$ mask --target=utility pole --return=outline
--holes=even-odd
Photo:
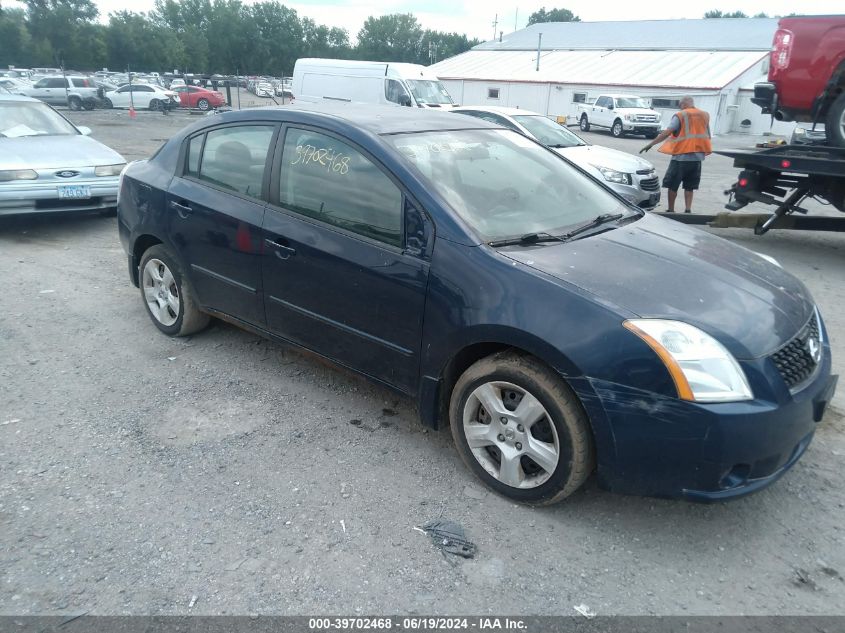
[[[539,33],[538,40],[537,54],[536,65],[535,71],[539,71],[540,63],[541,47],[542,37],[542,33]]]
[[[492,24],[494,31],[493,39],[495,42],[497,32],[498,22],[498,16],[496,13]]]

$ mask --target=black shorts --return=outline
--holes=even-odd
[[[685,161],[671,160],[669,167],[663,178],[663,186],[668,189],[676,192],[683,182],[683,189],[688,191],[697,190],[699,186],[701,177],[701,169],[702,161]]]

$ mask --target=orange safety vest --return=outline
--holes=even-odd
[[[699,152],[707,154],[712,154],[712,148],[709,131],[709,113],[695,108],[688,108],[675,113],[680,121],[680,129],[676,134],[666,139],[659,149],[660,152],[673,155]]]

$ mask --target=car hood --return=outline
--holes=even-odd
[[[716,337],[739,359],[765,357],[794,337],[814,312],[811,295],[800,281],[778,266],[767,261],[754,252],[707,233],[672,221],[647,215],[640,220],[603,233],[567,243],[548,243],[527,248],[518,247],[499,249],[500,254],[587,291],[618,311],[646,318],[662,318],[680,320],[696,326]]]
[[[564,148],[552,148],[558,153],[579,166],[586,168],[593,166],[607,167],[621,172],[632,173],[641,170],[651,170],[655,167],[648,161],[619,150],[593,145],[584,145]]]
[[[96,165],[108,165],[122,163],[126,160],[116,152],[90,137],[79,135],[69,135],[67,136],[44,136],[9,138],[0,138],[0,169],[45,169],[71,167],[82,167]]]

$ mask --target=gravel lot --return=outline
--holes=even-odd
[[[143,311],[138,291],[130,284],[112,216],[6,219],[0,223],[0,386],[0,614],[163,614],[488,613],[576,615],[573,607],[584,603],[599,614],[845,614],[844,387],[802,461],[775,486],[738,502],[707,506],[615,495],[597,489],[593,481],[567,502],[545,510],[518,506],[484,490],[461,464],[447,432],[427,432],[416,421],[412,402],[298,352],[218,322],[194,338],[177,340],[161,336]],[[776,258],[808,284],[823,310],[835,347],[835,371],[844,373],[845,235],[773,232],[761,238],[737,229],[713,232]],[[196,117],[139,112],[135,121],[119,110],[70,113],[72,119],[131,160],[147,156],[165,139]],[[414,527],[440,515],[461,523],[479,547],[474,560],[446,559]],[[721,210],[723,188],[735,173],[728,160],[713,156],[705,163],[706,185],[696,205],[700,212]],[[634,152],[646,141],[589,133],[590,140]]]

